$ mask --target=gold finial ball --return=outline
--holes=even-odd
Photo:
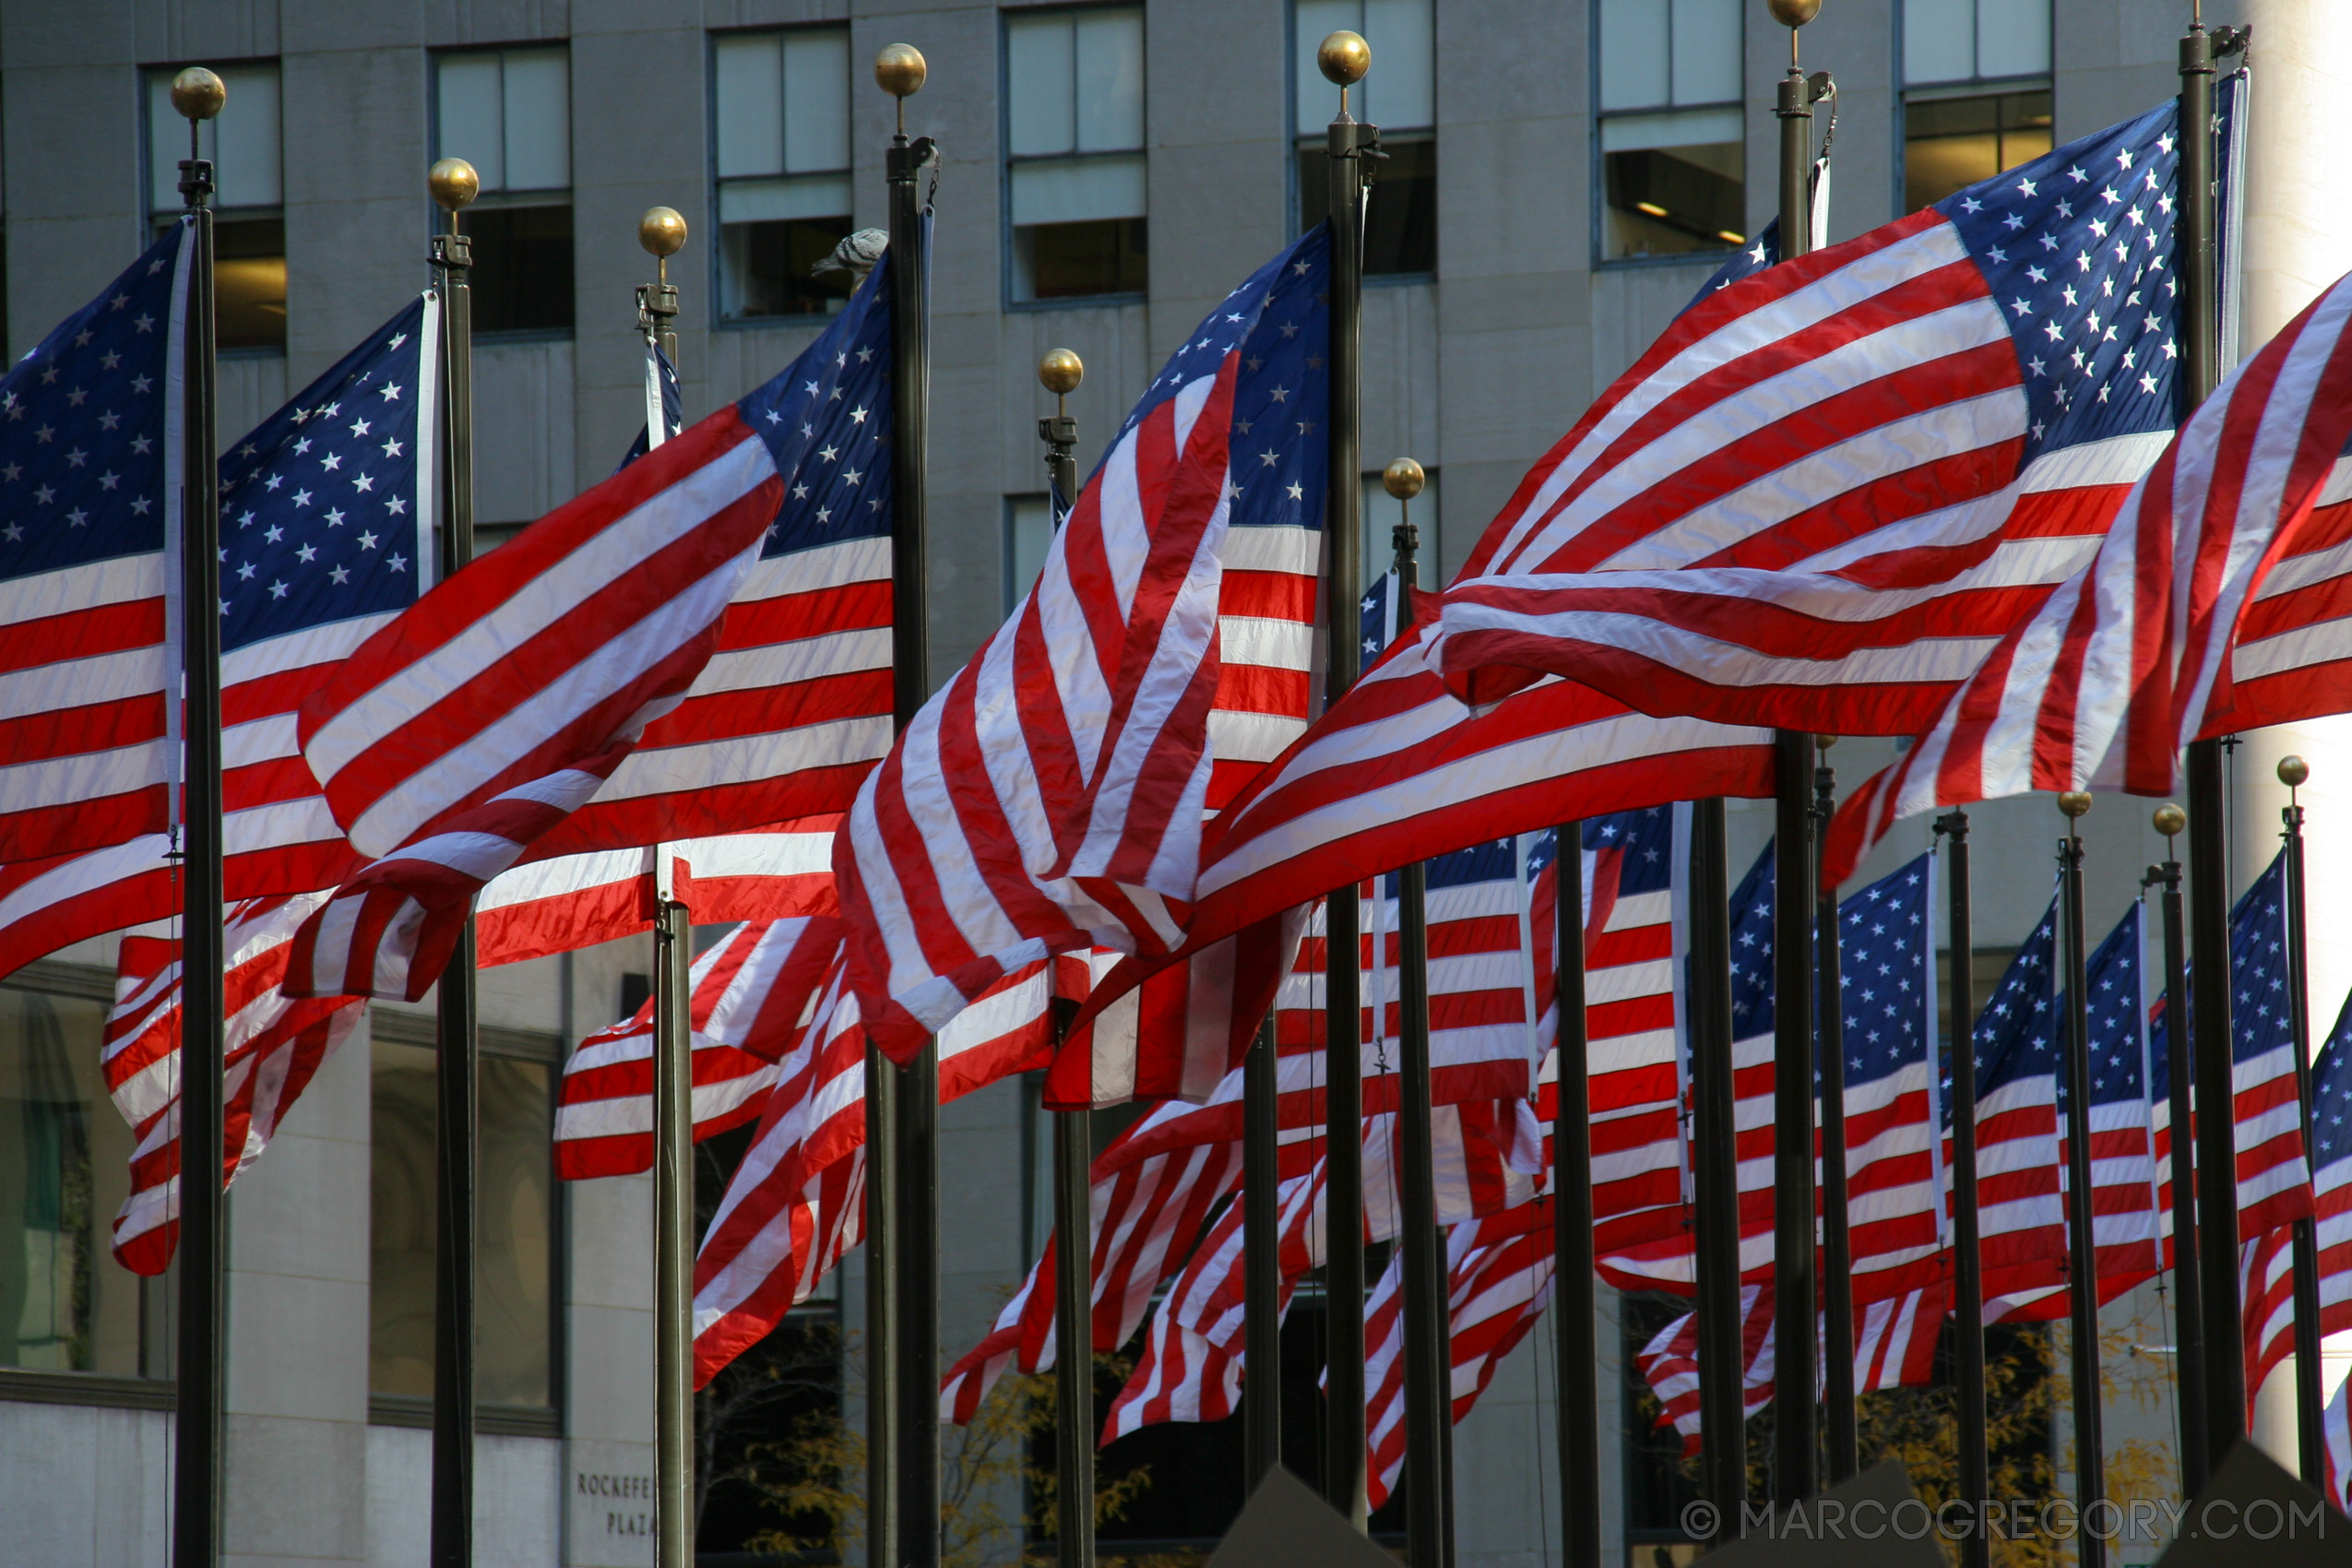
[[[2176,803],[2167,802],[2156,809],[2153,814],[2153,826],[2158,833],[2169,838],[2176,837],[2184,830],[2187,825],[2186,813]]]
[[[1076,389],[1083,379],[1084,369],[1080,355],[1066,348],[1054,348],[1041,357],[1038,366],[1038,378],[1046,390],[1058,396],[1065,396]]]
[[[1767,7],[1774,20],[1783,26],[1793,29],[1802,27],[1816,17],[1821,7],[1821,0],[1767,0]]]
[[[893,43],[885,47],[876,57],[874,67],[875,79],[885,91],[901,100],[911,96],[921,89],[927,78],[927,64],[920,51],[908,43]]]
[[[220,113],[225,103],[226,87],[221,77],[208,68],[191,66],[178,73],[173,79],[171,89],[171,98],[174,110],[184,117],[193,121],[212,119]]]
[[[2276,773],[2280,781],[2291,789],[2299,788],[2307,781],[2310,775],[2309,764],[2299,755],[2290,754],[2280,759],[2276,766]]]
[[[2057,798],[2060,810],[2070,818],[2079,819],[2091,809],[2092,796],[2088,791],[2071,790],[2061,793]]]
[[[1422,493],[1426,481],[1425,473],[1420,463],[1409,457],[1398,457],[1388,464],[1383,472],[1383,483],[1388,494],[1402,501],[1409,501]]]
[[[686,221],[676,209],[664,206],[658,206],[648,209],[641,218],[638,227],[638,236],[642,247],[652,255],[665,258],[679,252],[686,242],[688,232]]]
[[[428,174],[428,184],[433,199],[444,209],[453,212],[471,203],[479,194],[480,181],[477,172],[470,163],[461,159],[451,157],[439,160],[432,165]]]
[[[1834,734],[1824,733],[1815,733],[1814,740],[1817,748],[1823,752],[1827,752],[1836,744],[1839,737]]]
[[[1318,47],[1317,63],[1322,74],[1330,81],[1345,88],[1361,80],[1368,72],[1371,55],[1368,42],[1358,33],[1343,30],[1329,34]]]

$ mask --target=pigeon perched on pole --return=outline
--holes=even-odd
[[[869,228],[857,231],[844,237],[827,257],[812,267],[812,276],[843,272],[849,273],[854,280],[861,281],[873,269],[885,251],[888,238],[886,231],[877,228]]]

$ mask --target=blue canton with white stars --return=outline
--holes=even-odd
[[[1769,842],[1730,897],[1730,961],[1733,1032],[1735,1039],[1750,1039],[1772,1033],[1776,1026],[1773,950],[1775,846]]]
[[[648,350],[650,362],[659,379],[665,440],[678,435],[683,429],[683,399],[681,387],[675,368],[657,345]],[[649,433],[642,428],[615,470],[628,467],[649,451]]]
[[[2282,852],[2238,901],[2231,915],[2233,1060],[2243,1063],[2292,1045],[2292,1018],[2288,1004]],[[2160,994],[2150,1027],[2150,1051],[2155,1097],[2168,1096],[2168,1026],[2173,1011],[2168,993]],[[2193,1000],[2193,977],[2189,988]]]
[[[2313,1065],[2311,1078],[2311,1111],[2313,1147],[2310,1164],[2314,1173],[2352,1156],[2352,999],[2348,999],[2329,1039]]]
[[[1120,439],[1187,385],[1216,373],[1229,353],[1241,354],[1233,388],[1228,464],[1229,527],[1285,526],[1321,530],[1324,517],[1328,393],[1329,225],[1319,224],[1253,274],[1203,319],[1136,402],[1120,431]]]
[[[2177,418],[2180,323],[2173,256],[2177,210],[2177,106],[2169,101],[2144,115],[2064,146],[2025,165],[1960,191],[1935,207],[1954,226],[2003,314],[2022,369],[2028,409],[2027,458],[2083,442],[2172,429]]]
[[[1581,830],[1584,849],[1594,852],[1621,847],[1618,897],[1670,891],[1673,885],[1675,850],[1672,809],[1661,805],[1584,820]]]
[[[2054,1077],[2057,1071],[2059,1016],[2056,1005],[2055,966],[2057,904],[2054,898],[2047,912],[2009,964],[1990,1002],[1978,1016],[1973,1032],[1977,1092],[1980,1102],[2001,1087],[2037,1077]],[[1942,1099],[1947,1125],[1952,1113],[1949,1093]]]
[[[1776,217],[1743,249],[1733,254],[1682,308],[1685,313],[1721,289],[1779,264],[1778,227]]]
[[[420,483],[418,440],[420,374],[432,347],[423,338],[424,301],[420,297],[230,450],[221,460],[220,581],[222,648],[228,652],[275,636],[362,615],[396,612],[413,602],[421,589]]]
[[[0,579],[21,577],[163,550],[166,540],[166,476],[181,456],[165,448],[173,286],[184,229],[175,224],[101,294],[60,325],[0,379]]]
[[[2087,1044],[2093,1104],[2140,1103],[2146,1099],[2141,1023],[2142,906],[2136,901],[2085,961]],[[2067,1102],[2068,1082],[2062,1061],[2057,1079],[2061,1111]]]
[[[1886,877],[1858,891],[1839,905],[1838,937],[1844,1075],[1848,1089],[1886,1077],[1912,1064],[1926,1064],[1932,1033],[1928,963],[1930,859],[1924,854]]]
[[[778,375],[736,403],[740,418],[765,439],[785,484],[785,495],[762,551],[766,559],[854,540],[886,537],[891,529],[891,304],[887,264],[876,266],[816,341]]]

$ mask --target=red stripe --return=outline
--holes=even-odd
[[[165,636],[164,600],[155,597],[77,608],[0,624],[0,674],[30,670],[160,646]]]

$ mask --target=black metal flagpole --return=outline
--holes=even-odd
[[[2309,778],[2309,766],[2301,756],[2288,755],[2276,764],[2277,776],[2290,790],[2290,803],[2282,810],[2286,859],[2288,983],[2300,1132],[2307,1159],[2314,1146],[2311,1107],[2308,959],[2308,919],[2302,810],[2295,791]],[[2308,1215],[2292,1222],[2295,1376],[2300,1474],[2308,1484],[2325,1487],[2326,1459],[2322,1420],[2325,1399],[2322,1383],[2318,1252],[2315,1219]]]
[[[2204,1406],[2209,1456],[2221,1457],[2245,1431],[2247,1393],[2242,1355],[2242,1306],[2239,1289],[2227,851],[2227,811],[2220,742],[2191,742],[2186,757],[2191,960],[2194,971],[2221,981],[2196,986],[2190,999],[2196,1062],[2196,1104],[2207,1111],[2196,1123],[2200,1285],[2206,1338]],[[2211,393],[2219,380],[2217,252],[2218,204],[2213,125],[2215,60],[2244,43],[2242,31],[2208,32],[2199,19],[2180,41],[2180,225],[2175,264],[2180,281],[2181,422]]]
[[[1328,1421],[1325,1493],[1330,1504],[1361,1529],[1365,1524],[1364,1253],[1361,1183],[1360,907],[1355,883],[1326,895],[1325,1067],[1326,1277],[1328,1353],[1325,1387]],[[1359,479],[1364,158],[1377,147],[1377,127],[1356,121],[1348,111],[1348,88],[1363,77],[1371,64],[1368,44],[1356,33],[1339,30],[1324,38],[1317,52],[1318,69],[1341,90],[1339,112],[1328,129],[1328,186],[1333,255],[1329,326],[1326,558],[1326,701],[1335,702],[1351,686],[1360,671],[1361,499]]]
[[[211,162],[200,156],[200,126],[225,105],[226,88],[215,72],[194,66],[178,74],[171,89],[172,107],[190,122],[190,157],[182,162],[179,187],[191,228],[184,318],[182,571],[184,758],[181,862],[183,902],[181,1148],[172,1523],[173,1568],[212,1568],[220,1550],[224,1374],[224,1208],[220,1178],[224,1134],[223,902],[219,578],[218,405]]]
[[[1953,1270],[1955,1322],[1955,1390],[1960,1491],[1974,1522],[1960,1540],[1960,1568],[1986,1568],[1990,1556],[1990,1523],[1979,1512],[1990,1499],[1985,1349],[1976,1125],[1977,1099],[1973,1046],[1972,897],[1966,813],[1956,809],[1936,819],[1934,833],[1948,841],[1948,992],[1951,1063],[1952,1181],[1954,1228]]]
[[[1278,1088],[1275,1016],[1270,1009],[1245,1057],[1244,1078],[1242,1204],[1244,1214],[1245,1369],[1247,1378],[1243,1401],[1245,1487],[1252,1493],[1281,1459],[1282,1441],[1279,1316]]]
[[[2189,1027],[2180,865],[2171,843],[2187,825],[2186,814],[2169,802],[2156,810],[2152,825],[2168,839],[2168,856],[2162,865],[2150,867],[2142,885],[2160,885],[2166,1000],[2175,1328],[2174,1376],[2178,1404],[2181,1496],[2192,1499],[2203,1490],[2210,1471],[2203,1314],[2192,1107],[2192,1047]]]
[[[1718,796],[1692,803],[1687,906],[1688,975],[1685,989],[1693,1105],[1695,1304],[1702,1425],[1701,1489],[1717,1509],[1716,1539],[1728,1540],[1740,1535],[1747,1490],[1733,1042],[1729,975],[1730,941],[1725,804]]]
[[[1400,996],[1398,1111],[1406,1422],[1406,1468],[1409,1561],[1441,1565],[1448,1556],[1452,1532],[1451,1478],[1445,1459],[1451,1405],[1444,1347],[1448,1299],[1435,1206],[1425,867],[1418,861],[1398,870]],[[1400,457],[1384,470],[1384,488],[1400,503],[1400,521],[1393,528],[1397,625],[1400,635],[1411,622],[1411,594],[1417,584],[1418,529],[1409,519],[1409,504],[1426,481],[1419,463]]]
[[[869,1562],[881,1568],[934,1568],[940,1558],[937,1283],[936,1041],[929,1042],[901,1075],[869,1042],[867,1061],[870,1408],[889,1411],[885,1423],[869,1429]],[[897,101],[897,125],[886,155],[893,374],[893,656],[895,729],[903,733],[929,695],[926,549],[928,361],[927,273],[919,175],[937,159],[932,137],[908,138],[903,101],[924,86],[928,65],[914,46],[895,42],[880,52],[874,68],[877,83]],[[873,1220],[887,1211],[887,1231],[876,1231]]]
[[[1844,1099],[1842,989],[1836,886],[1819,877],[1819,858],[1835,809],[1835,770],[1827,759],[1835,736],[1816,736],[1820,761],[1814,771],[1814,821],[1816,835],[1816,899],[1814,916],[1815,1016],[1820,1097],[1823,1391],[1828,1479],[1832,1486],[1851,1478],[1859,1469],[1850,1231],[1847,1215],[1847,1153]]]
[[[655,1356],[656,1560],[658,1568],[692,1568],[695,1551],[692,1283],[695,1241],[695,1214],[691,996],[691,913],[673,895],[670,847],[658,843],[650,848],[656,893],[654,986],[655,1052]],[[641,217],[639,243],[657,261],[657,281],[637,287],[638,326],[649,354],[658,349],[675,364],[678,291],[667,279],[667,259],[683,246],[687,233],[685,220],[672,208],[656,206]],[[647,413],[647,450],[661,445],[669,433],[657,386]]]
[[[2077,1508],[2087,1510],[2105,1497],[2097,1258],[2090,1140],[2091,1076],[2087,1017],[2085,932],[2079,820],[2093,803],[2087,791],[2067,791],[2057,797],[2060,808],[2069,819],[2069,830],[2058,846],[2062,903],[2061,929],[2065,983],[2064,1034],[2070,1285],[2070,1348]],[[2079,1546],[2081,1568],[2103,1568],[2106,1539],[2096,1531],[2085,1530]]]
[[[1090,1165],[1092,1157],[1090,1111],[1079,1108],[1053,1112],[1053,1194],[1057,1253],[1055,1310],[1056,1389],[1057,1563],[1063,1568],[1089,1568],[1095,1559],[1095,1476],[1091,1270]],[[1077,491],[1075,458],[1076,420],[1066,411],[1066,397],[1083,379],[1083,362],[1073,350],[1054,349],[1041,358],[1039,381],[1056,399],[1056,413],[1038,422],[1045,447],[1052,525],[1058,529]],[[1058,1048],[1076,1004],[1053,996],[1053,1032]]]
[[[1563,1568],[1600,1568],[1603,1550],[1600,1528],[1599,1350],[1597,1341],[1596,1248],[1591,1161],[1581,824],[1566,822],[1555,830],[1555,938],[1556,1023],[1552,1180],[1554,1194],[1554,1324]]]
[[[1817,1491],[1819,1475],[1818,1411],[1815,1401],[1817,1286],[1812,975],[1813,880],[1812,776],[1814,746],[1811,733],[1783,729],[1776,732],[1775,992],[1775,1360],[1776,1389],[1800,1392],[1776,1399],[1772,1497],[1778,1503],[1793,1503]],[[1812,236],[1813,91],[1799,64],[1797,30],[1818,13],[1821,0],[1769,0],[1774,18],[1789,28],[1789,69],[1778,84],[1776,113],[1779,122],[1779,245],[1783,261],[1808,255]]]
[[[479,1048],[476,1027],[475,924],[470,915],[437,986],[436,1147],[436,1313],[430,1562],[437,1568],[463,1568],[472,1561],[475,1403],[475,1279],[477,1196]],[[462,159],[445,158],[434,164],[427,179],[434,200],[449,215],[448,232],[433,236],[431,257],[442,296],[445,458],[438,566],[442,581],[469,564],[473,543],[473,460],[470,410],[470,238],[459,232],[458,213],[480,191],[477,172]]]

